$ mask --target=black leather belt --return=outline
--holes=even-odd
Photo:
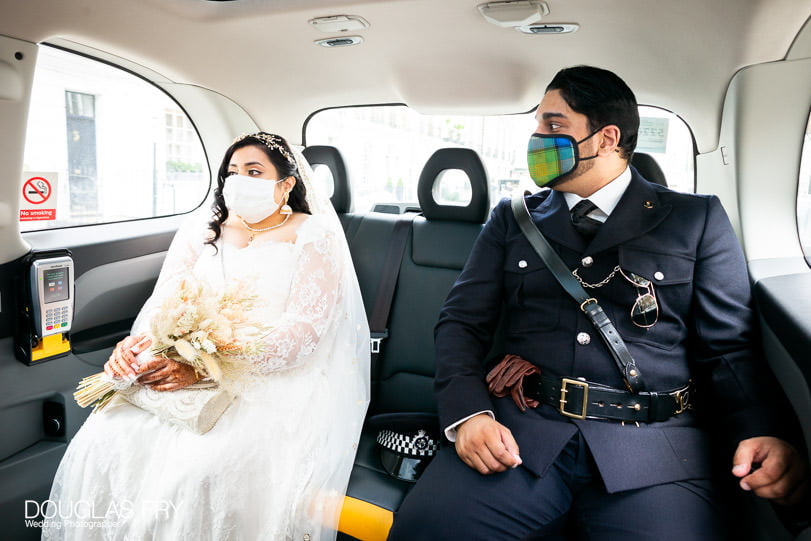
[[[651,392],[634,393],[579,379],[563,378],[541,374],[533,374],[525,377],[523,381],[523,390],[525,396],[555,407],[562,415],[577,419],[607,419],[634,422],[651,422],[664,421],[683,412],[691,406],[690,402],[692,387],[689,383],[683,388],[663,393]]]

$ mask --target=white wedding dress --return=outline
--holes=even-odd
[[[211,430],[202,435],[166,422],[126,402],[91,415],[70,444],[57,472],[50,499],[58,522],[46,517],[43,539],[156,540],[320,540],[334,538],[336,523],[368,400],[368,330],[354,273],[344,267],[348,253],[342,236],[321,216],[310,216],[298,227],[296,243],[257,241],[242,249],[221,241],[219,254],[202,243],[206,223],[202,214],[183,227],[174,240],[152,298],[145,304],[132,333],[147,329],[150,315],[191,267],[195,275],[217,287],[227,280],[238,279],[253,286],[261,304],[250,313],[250,319],[273,327],[262,353],[251,358],[251,378],[231,385],[238,396]]]

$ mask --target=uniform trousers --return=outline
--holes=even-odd
[[[723,516],[715,502],[710,480],[688,480],[610,494],[606,492],[595,462],[583,437],[577,432],[541,478],[521,467],[485,476],[464,464],[451,446],[441,449],[396,514],[389,541],[419,541],[456,539],[475,540],[560,540],[569,539],[611,541],[641,540],[716,541],[724,539]]]

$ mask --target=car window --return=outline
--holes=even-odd
[[[344,155],[351,180],[356,211],[363,212],[370,210],[378,203],[416,203],[418,179],[423,166],[434,151],[444,147],[466,147],[476,150],[485,164],[490,181],[490,198],[493,205],[503,197],[508,197],[516,190],[538,190],[528,175],[526,156],[527,139],[537,126],[533,112],[512,115],[483,116],[423,115],[403,105],[384,105],[327,109],[313,114],[305,127],[307,145],[329,145],[337,147]],[[640,110],[641,122],[638,151],[650,154],[662,168],[671,188],[692,193],[695,184],[693,138],[686,124],[676,115],[658,108],[642,106]],[[434,187],[434,197],[445,204],[465,205],[471,196],[469,184],[461,170],[447,170]]]
[[[799,235],[803,251],[807,262],[811,265],[811,115],[809,115],[809,120],[805,131],[799,175],[797,205],[797,216]]]
[[[25,145],[19,229],[26,231],[111,222],[183,213],[197,208],[209,190],[210,174],[201,141],[191,121],[177,103],[154,85],[126,71],[92,59],[52,47],[42,46],[39,51],[32,92]]]

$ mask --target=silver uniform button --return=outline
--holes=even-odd
[[[584,267],[590,267],[593,265],[594,261],[592,257],[590,256],[585,256],[581,261],[581,265]]]
[[[586,345],[590,343],[590,335],[585,332],[581,332],[577,334],[576,338],[577,342],[581,345]]]
[[[664,275],[662,272],[658,271],[654,273],[654,279],[660,281],[664,279]]]
[[[527,263],[525,260],[520,260],[518,263],[518,267],[524,269],[522,268],[526,268],[528,264]]]

